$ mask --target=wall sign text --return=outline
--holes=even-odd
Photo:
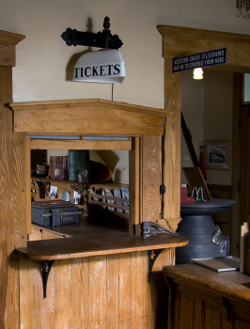
[[[180,71],[192,69],[200,67],[206,67],[214,65],[225,64],[226,62],[226,58],[227,48],[222,48],[220,49],[214,50],[201,53],[194,54],[176,58],[173,59],[173,73],[179,72]]]

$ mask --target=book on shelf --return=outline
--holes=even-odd
[[[55,180],[68,180],[68,157],[66,156],[51,156],[50,159],[49,165],[48,176]]]
[[[100,188],[100,194],[103,196],[105,196],[105,190],[102,188]],[[102,198],[101,201],[102,202],[106,203],[106,199]],[[103,209],[107,208],[104,206],[103,206],[102,205]]]
[[[113,189],[114,198],[115,197],[121,198],[121,191],[118,189]],[[120,205],[122,205],[122,202],[120,201],[116,201],[115,199],[115,204]],[[123,210],[119,208],[115,208],[116,211],[122,213],[123,211]]]
[[[91,174],[92,172],[91,165],[89,157],[89,151],[85,150],[69,150],[68,154],[69,158],[69,181],[78,181],[78,175],[80,170],[84,171],[85,175],[81,177],[82,182],[90,182],[91,180]]]
[[[105,195],[108,196],[113,197],[113,196],[110,190],[109,189],[105,189]],[[114,204],[114,200],[108,199],[107,198],[107,202],[111,204]],[[112,211],[116,210],[112,207],[108,207],[108,210]]]
[[[123,200],[124,199],[129,199],[129,189],[127,188],[122,187],[121,190]],[[129,207],[129,202],[123,202],[123,205]],[[128,214],[129,212],[129,210],[124,210],[124,212]]]
[[[91,189],[88,189],[88,191],[90,194],[91,195],[96,195],[95,191]],[[97,198],[93,196],[92,198],[91,196],[92,200],[97,201],[98,201],[98,198]]]
[[[191,261],[197,264],[217,272],[234,271],[236,271],[240,266],[240,259],[237,257],[231,256],[227,256],[225,257],[205,258],[191,258]]]

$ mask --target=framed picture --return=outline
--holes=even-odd
[[[205,157],[205,166],[207,169],[228,170],[230,169],[229,163],[230,159],[229,140],[205,140],[204,143],[205,149],[204,153]]]

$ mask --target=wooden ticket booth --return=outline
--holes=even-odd
[[[3,327],[54,328],[62,327],[69,328],[119,327],[127,328],[133,326],[151,328],[161,325],[165,312],[160,294],[164,285],[161,269],[165,264],[174,264],[174,248],[188,243],[186,237],[151,237],[144,239],[131,233],[132,227],[147,221],[158,222],[161,226],[177,228],[180,217],[179,168],[176,164],[179,160],[179,138],[174,131],[179,129],[178,124],[172,128],[171,138],[166,146],[164,139],[166,118],[173,116],[171,111],[102,100],[80,100],[48,102],[12,103],[12,90],[11,67],[15,65],[15,45],[25,37],[2,31],[0,36],[3,52],[1,58],[1,128],[1,179],[2,183],[1,196],[2,205],[1,210],[1,281],[0,285],[1,299],[1,323]],[[86,236],[74,237],[47,231],[43,227],[38,241],[28,241],[32,233],[30,214],[30,150],[39,148],[108,149],[125,149],[129,151],[130,181],[130,222],[127,232],[107,233],[95,234],[87,241]],[[51,135],[77,134],[83,137],[78,141],[30,140],[30,134]],[[105,135],[128,136],[129,140],[124,143],[102,141],[96,143],[84,140],[84,135]],[[44,281],[42,274],[42,263],[46,260],[45,267],[51,267],[46,287],[46,299],[43,299]],[[164,195],[160,193],[160,185],[165,185],[167,191]],[[163,156],[165,147],[168,153],[167,157]],[[65,243],[69,249],[63,250]]]
[[[228,65],[235,67],[250,67],[248,56],[250,45],[250,38],[246,36],[166,26],[161,26],[157,28],[163,36],[163,53],[165,60],[165,109],[157,109],[116,102],[100,100],[79,100],[50,102],[12,103],[12,68],[15,64],[15,47],[25,36],[1,31],[0,36],[1,52],[0,65],[1,97],[0,101],[1,111],[1,190],[0,283],[0,327],[13,328],[25,327],[30,328],[108,328],[162,328],[166,311],[161,292],[162,284],[160,280],[162,267],[174,264],[174,249],[188,242],[186,238],[155,238],[138,243],[131,232],[132,226],[147,221],[157,222],[166,228],[169,224],[175,231],[180,221],[180,148],[181,84],[181,73],[172,74],[172,58],[183,55],[223,47],[228,47]],[[104,142],[91,146],[83,138],[87,135],[120,135],[130,137],[128,143],[116,147],[129,149],[130,155],[130,230],[125,237],[120,234],[117,244],[86,253],[87,249],[79,248],[82,238],[77,247],[66,256],[58,251],[58,245],[66,244],[71,249],[70,238],[61,237],[60,242],[49,241],[47,251],[45,241],[36,241],[36,251],[29,249],[28,236],[31,232],[30,209],[30,148],[71,148],[73,144],[79,149],[94,148],[116,148]],[[30,134],[51,135],[61,135],[74,133],[83,137],[79,142],[63,142],[43,140],[38,143],[30,140]],[[41,276],[41,261],[47,258],[54,261],[47,283],[47,298],[43,300],[43,284]],[[160,185],[165,185],[165,194],[160,194]],[[124,242],[130,235],[132,247]],[[154,276],[160,281],[161,287],[157,286]],[[105,119],[99,124],[100,114]],[[159,254],[151,250],[163,250]],[[19,250],[19,254],[14,253],[15,248]],[[53,249],[56,244],[57,250]]]

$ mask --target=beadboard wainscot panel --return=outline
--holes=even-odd
[[[55,261],[50,273],[47,286],[47,298],[43,299],[41,272],[41,262],[19,258],[21,308],[20,327],[32,329],[55,329],[62,328],[66,329],[77,328],[91,329],[95,328],[112,329],[145,329],[160,328],[160,321],[164,320],[165,307],[159,299],[158,286],[163,276],[160,269],[162,265],[171,264],[173,260],[170,255],[172,249],[167,249],[157,259],[154,264],[150,282],[148,274],[148,251],[141,251],[124,254],[97,256],[78,259]]]

